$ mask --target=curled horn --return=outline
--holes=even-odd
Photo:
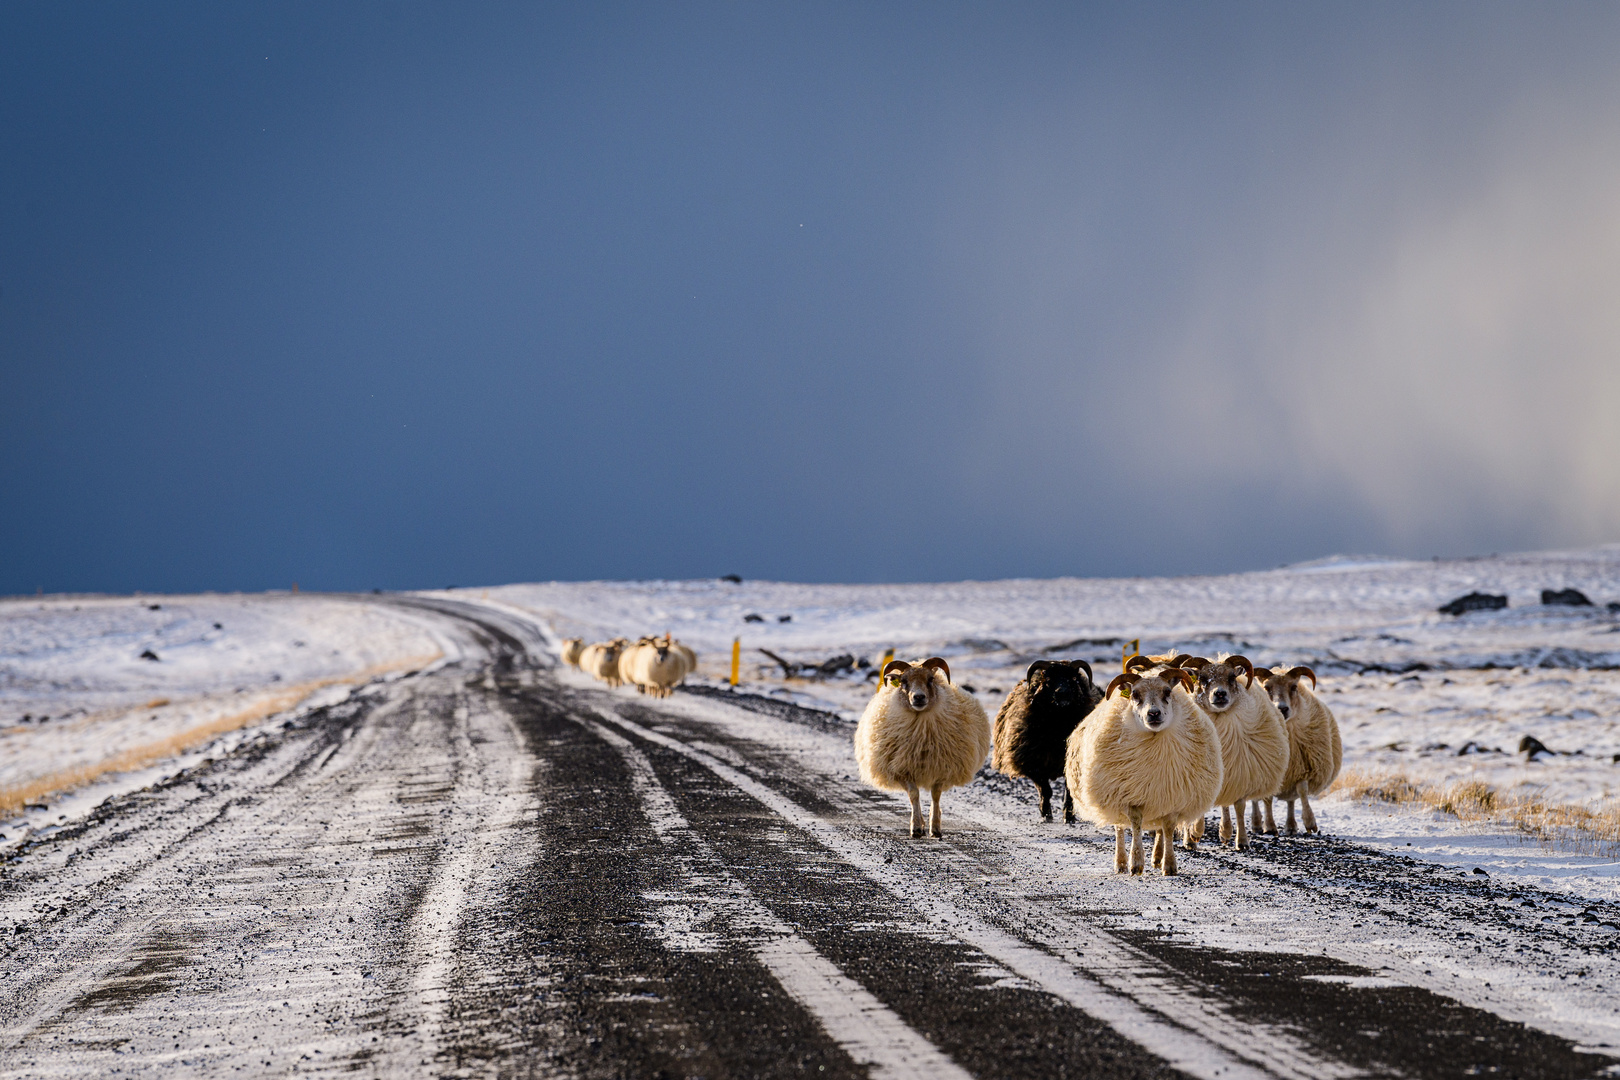
[[[1158,673],[1158,677],[1171,684],[1173,689],[1174,684],[1179,682],[1185,690],[1191,692],[1195,685],[1195,679],[1191,672],[1177,666],[1171,666],[1163,669]]]
[[[1094,683],[1094,677],[1090,664],[1084,660],[1080,659],[1076,659],[1068,662],[1078,669],[1083,669],[1087,677],[1088,682]]]
[[[947,663],[944,659],[937,657],[931,657],[923,662],[922,667],[938,669],[942,672],[947,682],[951,682],[951,676],[949,667]]]
[[[1186,661],[1193,659],[1192,654],[1183,653],[1179,653],[1174,658],[1169,661],[1169,666],[1176,667],[1183,667]]]
[[[892,660],[885,665],[880,673],[880,681],[886,681],[891,674],[902,674],[911,668],[910,663],[900,660]]]
[[[1286,677],[1295,678],[1302,676],[1310,677],[1313,689],[1317,686],[1317,679],[1315,673],[1311,668],[1303,666],[1296,666],[1286,673]]]
[[[1276,673],[1271,669],[1267,667],[1256,667],[1252,669],[1255,678],[1259,678],[1263,683],[1275,677]]]
[[[1224,662],[1233,667],[1241,669],[1247,678],[1245,686],[1252,686],[1255,674],[1254,666],[1246,657],[1234,654],[1226,658]]]
[[[1124,662],[1125,672],[1134,674],[1153,666],[1153,661],[1148,657],[1140,653],[1135,653]]]
[[[1105,700],[1113,695],[1116,689],[1123,687],[1128,690],[1139,682],[1141,677],[1134,673],[1125,673],[1115,677],[1109,685],[1105,693]]]
[[[1029,665],[1024,678],[1026,681],[1032,678],[1037,671],[1050,667],[1053,662],[1045,660],[1037,660]]]
[[[1199,657],[1186,657],[1182,663],[1175,665],[1191,671],[1199,671],[1211,663],[1207,658]]]

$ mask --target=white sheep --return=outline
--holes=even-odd
[[[1098,825],[1116,827],[1115,871],[1143,872],[1142,832],[1145,826],[1157,831],[1153,862],[1166,876],[1177,873],[1172,837],[1176,826],[1201,818],[1219,793],[1223,775],[1219,737],[1211,721],[1186,690],[1193,677],[1181,668],[1167,667],[1154,676],[1125,673],[1112,680],[1102,702],[1068,739],[1065,775],[1070,792],[1079,792],[1080,814]],[[1124,839],[1127,828],[1132,836],[1128,864]]]
[[[989,717],[976,698],[952,685],[947,661],[935,657],[913,664],[896,660],[883,665],[877,690],[859,720],[854,737],[854,750],[862,779],[878,788],[906,792],[911,804],[910,836],[921,837],[923,825],[918,789],[928,788],[932,802],[929,831],[933,837],[941,836],[941,796],[947,788],[969,784],[987,757],[991,740]]]
[[[585,647],[583,638],[574,637],[565,639],[562,646],[561,658],[564,663],[575,667],[579,667],[581,656]]]
[[[1301,803],[1304,828],[1308,834],[1319,831],[1308,797],[1326,791],[1341,770],[1343,755],[1341,736],[1335,718],[1318,696],[1299,681],[1308,677],[1314,689],[1317,679],[1309,667],[1297,666],[1284,673],[1262,668],[1256,670],[1271,700],[1283,718],[1290,745],[1289,763],[1273,796],[1286,800],[1288,806],[1286,828],[1290,836],[1297,832],[1294,811],[1295,799]],[[1272,807],[1272,796],[1263,799],[1265,832],[1276,834]],[[1262,802],[1256,802],[1255,817],[1259,818]]]
[[[1215,802],[1221,809],[1220,841],[1233,841],[1236,850],[1248,848],[1248,831],[1245,825],[1245,801],[1267,798],[1278,790],[1289,762],[1289,744],[1282,717],[1263,687],[1254,686],[1255,670],[1251,662],[1241,655],[1228,655],[1212,663],[1202,658],[1187,658],[1184,666],[1196,672],[1198,684],[1195,700],[1213,722],[1221,743],[1223,781]],[[1235,840],[1232,817],[1236,817]]]
[[[611,641],[589,645],[581,652],[580,669],[611,686],[619,685],[618,661],[620,652],[628,642],[623,638],[616,638]]]
[[[630,650],[627,680],[633,682],[641,692],[658,697],[668,697],[690,670],[685,654],[676,648],[668,634],[663,639],[650,639]]]

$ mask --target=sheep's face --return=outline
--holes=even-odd
[[[1309,668],[1297,667],[1286,673],[1274,673],[1265,682],[1268,695],[1285,720],[1301,708],[1303,694],[1301,683],[1301,678],[1309,678],[1314,685],[1315,681],[1314,673]]]
[[[1173,685],[1157,678],[1147,678],[1139,681],[1130,690],[1131,710],[1143,727],[1150,731],[1163,730],[1174,718],[1177,712]]]
[[[1036,669],[1028,676],[1028,687],[1033,700],[1060,709],[1068,709],[1090,701],[1090,688],[1083,672],[1067,663],[1051,663],[1042,662],[1043,666]]]
[[[1196,700],[1205,711],[1213,713],[1224,712],[1236,703],[1243,674],[1236,668],[1223,662],[1204,665],[1197,673],[1198,683]]]
[[[917,666],[910,668],[903,672],[890,676],[891,685],[897,686],[901,697],[905,704],[914,711],[923,712],[932,705],[940,693],[939,676],[935,669]]]

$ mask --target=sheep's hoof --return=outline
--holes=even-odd
[[[935,829],[930,830],[930,836],[934,838],[941,838],[943,834],[941,830]]]
[[[1041,817],[1043,822],[1050,823],[1053,821],[1053,816],[1050,810],[1042,812]]]
[[[1076,824],[1076,819],[1074,815],[1066,813],[1063,820],[1066,825],[1072,826]]]
[[[1131,874],[1134,876],[1139,876],[1143,874],[1143,867],[1139,866],[1132,867]]]
[[[1247,840],[1242,840],[1234,843],[1234,850],[1241,851],[1248,850],[1249,846],[1250,846]]]
[[[1177,876],[1178,872],[1175,867],[1168,867],[1162,870],[1162,876]]]

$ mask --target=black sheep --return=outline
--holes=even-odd
[[[1083,659],[1060,662],[1042,660],[1030,664],[1024,679],[1011,690],[995,718],[992,767],[1009,776],[1030,778],[1039,789],[1041,819],[1051,822],[1051,779],[1063,776],[1067,739],[1101,698],[1092,681],[1091,667]],[[1066,790],[1063,819],[1067,823],[1074,823],[1073,793]]]

